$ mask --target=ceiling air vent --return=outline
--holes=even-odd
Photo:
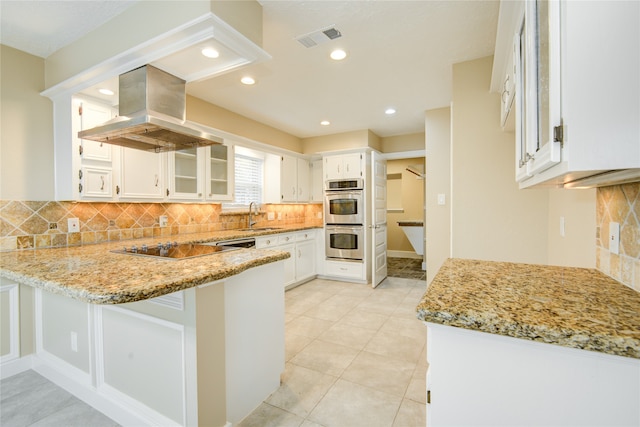
[[[329,26],[313,32],[303,35],[296,37],[296,40],[300,42],[304,46],[308,48],[313,47],[325,42],[341,37],[341,32],[332,26]]]

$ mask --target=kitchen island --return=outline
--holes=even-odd
[[[269,249],[239,249],[181,260],[158,259],[119,253],[124,245],[153,245],[170,240],[180,243],[214,242],[298,230],[292,227],[275,231],[246,231],[235,230],[71,247],[3,252],[0,261],[1,286],[28,286],[36,288],[34,305],[36,353],[20,358],[40,373],[124,425],[201,425],[222,426],[239,422],[279,386],[284,364],[284,261],[291,256],[288,252]]]
[[[417,309],[418,317],[427,324],[428,394],[427,425],[456,425],[640,425],[640,294],[596,270],[590,269],[457,259],[448,259],[431,282]]]

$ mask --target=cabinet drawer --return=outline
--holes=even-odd
[[[347,262],[325,260],[325,274],[329,276],[334,276],[348,278],[359,279],[363,279],[363,273],[364,263],[356,262]]]
[[[278,236],[276,235],[272,235],[272,236],[256,238],[256,248],[260,249],[278,246],[280,244],[278,241]]]
[[[278,244],[282,245],[292,243],[296,240],[295,238],[295,234],[283,234],[277,236],[278,240]]]
[[[312,230],[308,230],[310,231],[307,231],[296,233],[295,237],[296,241],[302,241],[313,240],[315,237],[315,232]]]

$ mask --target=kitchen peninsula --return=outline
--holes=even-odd
[[[35,369],[123,424],[134,425],[203,425],[222,426],[239,422],[279,386],[284,364],[284,261],[291,256],[288,252],[275,249],[239,249],[181,260],[159,259],[120,253],[125,242],[3,252],[0,261],[0,274],[4,285],[14,283],[35,287],[36,354],[32,358]],[[170,236],[179,243],[207,243],[296,231],[312,228],[296,226],[266,231],[233,230]],[[153,246],[168,239],[164,237],[133,240],[125,243]]]
[[[640,294],[596,270],[590,269],[457,259],[448,259],[437,273],[417,308],[418,317],[427,324],[428,395],[427,425],[640,425]]]

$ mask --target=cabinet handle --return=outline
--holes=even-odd
[[[83,187],[81,183],[79,185],[79,193],[82,193],[83,189]]]
[[[104,182],[105,184],[104,178],[103,176],[99,177],[101,178],[101,186],[100,190],[103,191],[104,189]]]
[[[156,173],[155,178],[155,186],[158,187],[159,179],[158,175]]]
[[[120,194],[120,188],[117,184],[116,187],[116,194],[120,195],[118,194]]]
[[[298,250],[298,258],[301,258],[301,252],[302,251]]]
[[[202,193],[198,193],[198,197],[202,197]]]
[[[431,391],[429,390],[427,390],[426,403],[429,404],[431,403]]]
[[[83,175],[82,170],[79,170],[78,176],[79,174],[79,179],[82,179]]]
[[[79,147],[79,155],[81,155],[82,157],[83,151],[83,147],[81,144]]]
[[[338,163],[337,168],[337,172],[340,173],[340,166]]]
[[[170,192],[170,191],[168,188],[166,191],[166,195],[169,196]]]
[[[347,162],[346,167],[346,172],[349,172],[349,165]]]

